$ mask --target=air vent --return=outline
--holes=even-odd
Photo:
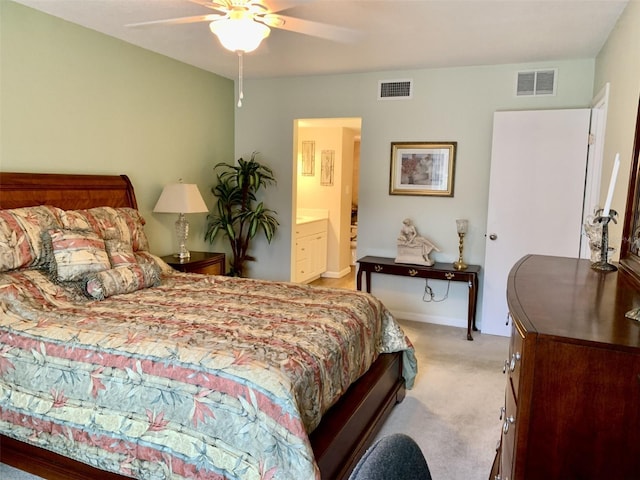
[[[547,96],[556,94],[557,78],[557,69],[543,69],[545,70],[525,71],[518,72],[516,86],[516,96]]]
[[[378,96],[379,100],[411,99],[413,90],[412,88],[413,80],[393,80],[391,81],[379,81]]]

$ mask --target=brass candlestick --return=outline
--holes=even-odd
[[[453,263],[454,269],[459,270],[465,270],[467,267],[463,260],[463,240],[468,228],[468,220],[458,219],[460,220],[456,220],[457,231],[459,238],[459,257],[457,261]]]

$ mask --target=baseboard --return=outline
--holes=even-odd
[[[391,312],[395,318],[418,322],[449,326],[464,328],[467,329],[467,318],[462,319],[458,318],[431,315],[413,312],[396,310],[391,309]]]
[[[328,278],[341,278],[351,273],[351,267],[348,267],[338,272],[332,271],[327,271],[322,274],[321,277]]]

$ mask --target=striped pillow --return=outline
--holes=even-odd
[[[78,281],[87,274],[105,270],[111,267],[104,240],[92,231],[80,230],[52,229],[47,231],[52,255],[52,260],[50,268],[55,280],[60,282],[69,281]]]
[[[85,287],[86,294],[90,297],[98,300],[102,300],[113,295],[129,293],[159,284],[159,272],[156,266],[149,264],[122,265],[121,266],[89,275],[86,280]]]

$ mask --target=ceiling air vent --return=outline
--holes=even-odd
[[[378,99],[381,100],[407,99],[411,99],[413,90],[412,88],[413,80],[394,80],[392,81],[379,81],[378,92]]]
[[[518,72],[516,86],[516,96],[547,96],[556,94],[557,78],[557,69],[543,69],[545,70],[525,71]]]

